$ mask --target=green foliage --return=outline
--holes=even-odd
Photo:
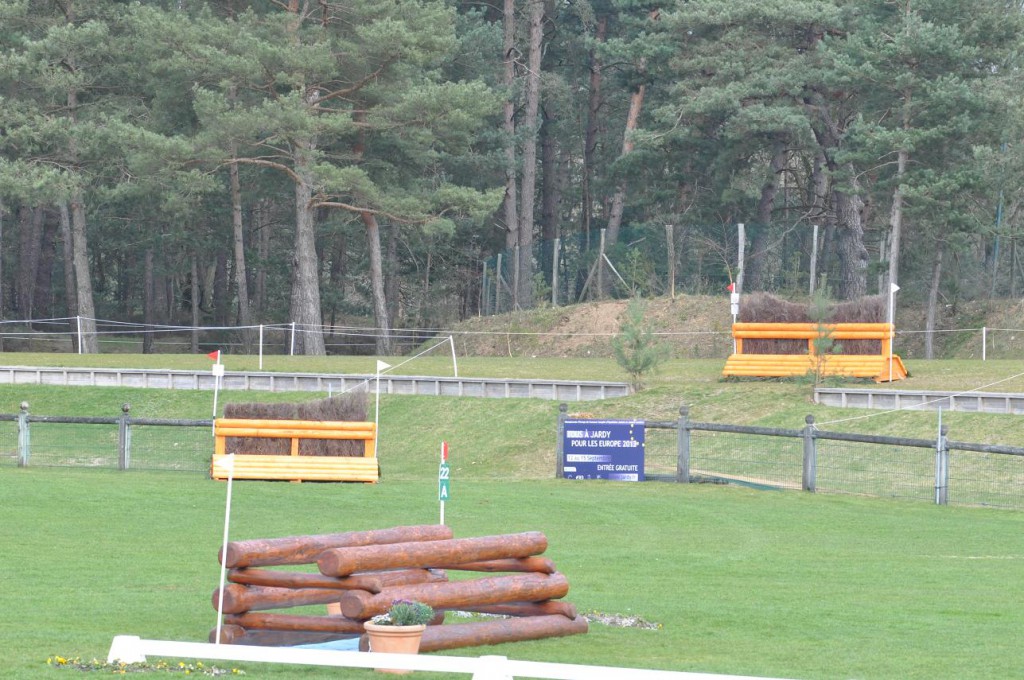
[[[70,669],[83,672],[99,672],[105,674],[123,675],[141,673],[172,674],[191,675],[208,677],[237,676],[245,675],[245,672],[238,668],[229,669],[206,664],[201,661],[190,662],[161,660],[154,663],[141,662],[131,663],[101,661],[95,658],[88,662],[78,657],[66,657],[55,654],[46,659],[46,665],[59,669]]]
[[[612,339],[613,352],[617,363],[629,376],[634,389],[641,390],[647,377],[654,372],[667,357],[669,349],[657,340],[651,327],[645,320],[645,305],[640,299],[633,299],[629,303],[618,335]]]
[[[825,364],[827,355],[841,352],[841,346],[836,342],[828,325],[833,315],[833,310],[828,287],[823,283],[814,293],[808,306],[808,315],[817,327],[817,336],[811,341],[814,355],[813,382],[814,387],[822,385],[827,375],[825,371]]]
[[[434,616],[433,608],[422,602],[401,599],[394,601],[387,612],[372,618],[371,622],[378,625],[401,626],[424,625],[430,622]]]

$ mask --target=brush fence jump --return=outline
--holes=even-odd
[[[210,641],[231,644],[265,646],[289,646],[324,643],[360,636],[360,649],[368,649],[363,625],[374,616],[385,612],[395,600],[416,600],[432,606],[438,614],[424,632],[420,649],[425,652],[586,633],[589,625],[572,604],[561,600],[570,589],[567,579],[543,553],[547,547],[547,537],[537,532],[455,539],[450,529],[442,525],[421,525],[359,532],[232,542],[221,556],[229,584],[213,592],[212,601],[215,610],[222,601],[222,626],[210,632]],[[462,623],[445,623],[446,610],[493,615]],[[327,604],[327,615],[295,614],[276,610]],[[449,581],[447,571],[480,572],[482,576]],[[318,572],[263,568],[316,565]]]
[[[376,482],[379,478],[378,460],[375,454],[376,425],[372,422],[230,419],[220,418],[214,422],[215,449],[211,465],[211,478],[225,481],[230,475],[235,479],[259,480]],[[322,440],[355,440],[363,442],[363,456],[300,455],[300,441],[305,439]],[[287,439],[291,441],[291,450],[289,455],[253,454],[240,449],[239,438],[264,438]]]
[[[732,329],[736,351],[728,358],[722,375],[728,377],[782,377],[799,376],[820,371],[823,375],[870,378],[878,382],[892,381],[906,378],[908,373],[900,357],[890,353],[894,329],[890,323],[842,323],[832,324],[800,323],[734,323]],[[879,341],[878,354],[834,354],[816,355],[815,342],[822,338],[838,341],[863,340]],[[806,340],[806,353],[752,353],[744,346],[746,340]]]

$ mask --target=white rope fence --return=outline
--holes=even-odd
[[[215,340],[208,339],[196,341],[201,346],[217,348],[247,347],[241,336],[246,332],[257,337],[258,347],[250,350],[261,355],[271,348],[279,348],[279,353],[294,355],[297,336],[301,334],[323,334],[329,347],[355,346],[370,347],[385,333],[375,327],[335,325],[309,326],[293,322],[239,326],[194,326],[138,323],[85,317],[58,317],[41,319],[0,320],[0,339],[62,343],[77,339],[78,348],[82,346],[82,321],[91,321],[95,326],[99,343],[115,344],[147,335],[160,336],[161,340],[152,340],[153,344],[177,348],[183,352],[193,338],[169,339],[174,336],[219,335]],[[454,345],[454,338],[557,338],[610,339],[618,335],[618,329],[601,332],[494,330],[455,330],[447,328],[387,328],[386,335],[399,343],[416,345],[440,338],[450,338]],[[1017,334],[1024,334],[1024,328],[982,327],[923,330],[898,330],[897,336],[910,337],[928,333],[939,334],[980,334],[980,358],[987,361],[995,334],[1010,335],[1010,341],[1017,342]],[[653,335],[662,340],[708,337],[731,341],[731,332],[727,330],[698,329],[683,331],[654,331]],[[236,334],[240,339],[224,341],[224,334]],[[331,342],[332,337],[344,340]]]

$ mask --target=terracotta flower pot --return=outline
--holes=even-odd
[[[402,626],[384,625],[365,623],[365,629],[368,635],[370,651],[384,653],[399,653],[414,654],[418,653],[421,638],[426,626],[422,624],[418,625]],[[407,674],[413,671],[402,669],[378,669],[376,671],[397,674]]]

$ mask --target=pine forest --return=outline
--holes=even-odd
[[[324,355],[332,328],[362,324],[374,330],[367,353],[393,354],[398,329],[439,329],[471,316],[598,299],[734,290],[805,298],[816,287],[843,301],[889,292],[896,284],[930,312],[946,301],[1024,296],[1024,2],[1017,0],[354,0],[0,0],[0,319],[46,328],[46,320],[79,319],[81,352],[97,352],[97,319],[152,325],[238,327],[251,344],[257,323],[291,323],[303,329],[295,354]]]

